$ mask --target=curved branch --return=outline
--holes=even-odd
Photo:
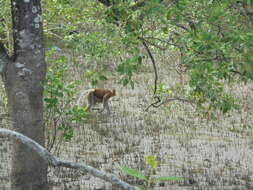
[[[163,101],[162,102],[158,96],[154,97],[158,100],[157,101],[149,105],[145,110],[145,111],[149,111],[147,110],[151,107],[157,108],[164,104],[165,104],[172,101],[179,101],[188,103],[193,104],[194,102],[190,100],[185,99],[176,97],[174,98],[167,98],[167,99]]]
[[[189,29],[185,26],[182,24],[181,24],[178,23],[174,25],[186,31],[189,31]]]
[[[190,100],[187,100],[187,99],[175,97],[176,98],[168,98],[164,101],[162,102],[158,105],[155,106],[158,107],[166,103],[173,101],[179,101],[188,103],[192,104],[194,103]]]
[[[178,48],[179,50],[180,48],[181,47],[177,44],[171,42],[169,41],[173,41],[171,39],[165,40],[159,38],[148,36],[146,36],[145,39],[143,38],[145,41],[149,43],[155,47],[159,48],[159,49],[164,50],[168,49],[166,48],[168,47],[162,47],[162,48],[158,46],[158,47],[157,46],[157,45],[147,40],[147,39],[156,40],[162,43],[164,43],[168,45],[169,46],[173,46]]]
[[[141,41],[145,48],[152,62],[153,68],[155,73],[154,86],[154,96],[156,93],[157,87],[158,75],[157,71],[156,64],[155,60],[148,46],[145,41],[146,40],[144,40],[140,37],[137,38]]]
[[[131,185],[121,180],[115,176],[111,174],[104,172],[90,166],[73,162],[65,161],[61,160],[54,156],[43,147],[39,144],[33,140],[25,136],[20,133],[10,130],[2,128],[0,128],[0,137],[10,137],[15,139],[27,146],[31,149],[38,153],[41,158],[47,162],[47,164],[55,167],[59,167],[59,166],[76,169],[81,171],[87,173],[111,183],[117,185],[121,188],[127,190],[139,190],[139,188]]]
[[[153,98],[157,100],[156,101],[150,104],[145,110],[145,111],[149,111],[147,110],[151,107],[153,107],[157,108],[157,104],[161,102],[161,101],[160,97],[156,96]]]

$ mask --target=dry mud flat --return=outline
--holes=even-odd
[[[62,142],[58,156],[64,159],[88,164],[99,169],[112,173],[118,176],[122,179],[132,184],[141,184],[142,182],[125,175],[120,172],[120,167],[125,166],[147,172],[148,169],[145,163],[145,157],[149,155],[154,155],[160,163],[156,173],[157,176],[184,176],[186,180],[179,182],[174,181],[155,184],[152,189],[159,190],[165,190],[169,189],[176,190],[196,189],[213,190],[244,190],[253,189],[253,106],[252,85],[240,85],[235,88],[238,93],[236,96],[240,100],[241,110],[232,112],[225,116],[220,115],[214,120],[210,120],[202,119],[195,114],[193,108],[189,105],[181,103],[172,103],[169,111],[165,111],[161,109],[151,109],[147,112],[143,111],[143,106],[149,97],[148,92],[152,81],[148,82],[143,77],[153,78],[151,74],[143,76],[139,75],[141,79],[139,83],[134,90],[117,86],[119,96],[114,98],[111,102],[113,109],[112,117],[107,118],[105,114],[93,113],[86,123],[80,126],[75,126],[75,136],[70,142]],[[49,173],[49,178],[53,190],[60,190],[71,189],[75,190],[98,189],[118,189],[118,188],[89,175],[83,175],[79,172],[73,170],[61,168],[50,168]],[[10,190],[9,182],[10,164],[10,144],[7,138],[0,138],[0,190]],[[137,88],[145,86],[145,88]]]

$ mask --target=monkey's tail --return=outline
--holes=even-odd
[[[90,92],[94,91],[94,89],[87,89],[89,90],[85,90],[83,91],[78,99],[76,104],[78,105],[76,106],[81,106],[81,101],[83,100],[84,96]]]

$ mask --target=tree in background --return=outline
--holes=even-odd
[[[8,98],[8,105],[12,121],[13,130],[17,131],[31,138],[43,146],[44,144],[43,117],[43,83],[46,72],[46,68],[42,34],[42,14],[40,0],[26,0],[22,1],[18,0],[11,0],[11,9],[13,41],[13,55],[9,56],[3,43],[0,41],[0,53],[1,73],[5,86]],[[12,176],[12,185],[11,189],[16,190],[47,190],[47,167],[45,163],[37,154],[15,140],[13,144],[11,178]]]
[[[252,38],[253,8],[252,1],[246,0],[218,1],[178,0],[141,0],[137,1],[131,0],[111,0],[87,1],[60,0],[45,2],[45,31],[47,38],[51,39],[50,44],[60,44],[54,39],[61,40],[66,48],[71,48],[78,55],[85,57],[85,63],[80,63],[87,69],[83,69],[84,75],[90,78],[93,85],[99,80],[106,80],[106,61],[114,59],[116,71],[120,74],[119,81],[124,85],[130,84],[134,88],[133,74],[138,72],[144,59],[148,58],[153,66],[154,70],[154,85],[152,89],[156,100],[151,106],[158,107],[174,100],[187,102],[195,105],[198,111],[208,115],[218,110],[224,113],[234,109],[238,109],[239,105],[231,92],[225,91],[226,87],[236,82],[246,82],[253,79],[252,53]],[[179,61],[175,66],[171,65],[170,72],[174,72],[187,79],[183,81],[177,81],[175,85],[169,85],[167,81],[162,81],[156,68],[159,63],[156,59],[160,55],[172,54],[170,52],[177,52],[179,56]]]
[[[219,1],[194,1],[190,0],[170,1],[153,0],[141,1],[128,1],[122,0],[116,1],[98,0],[108,8],[105,12],[107,22],[112,23],[118,26],[128,39],[128,44],[137,44],[137,46],[143,45],[154,66],[154,70],[156,74],[156,63],[152,51],[158,53],[172,48],[180,53],[180,62],[176,71],[180,74],[191,77],[186,83],[182,83],[174,87],[165,88],[161,83],[160,89],[156,83],[157,77],[155,77],[154,94],[156,94],[157,90],[164,93],[169,92],[170,96],[161,101],[159,96],[155,96],[157,100],[152,106],[157,107],[173,100],[186,101],[197,105],[198,110],[207,113],[215,110],[219,110],[225,113],[232,109],[238,109],[239,107],[232,95],[228,93],[224,90],[227,82],[238,81],[248,81],[253,79],[253,35],[252,31],[253,21],[253,6],[252,1],[247,0]],[[120,72],[127,74],[131,68],[127,65],[123,68],[118,68]]]

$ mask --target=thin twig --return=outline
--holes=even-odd
[[[156,107],[156,103],[157,105],[160,101],[161,103],[161,101],[160,97],[156,96],[153,98],[157,100],[156,101],[150,104],[145,110],[145,111],[149,111],[147,110],[151,107]]]
[[[167,98],[166,100],[162,101],[159,99],[161,98],[157,99],[157,101],[149,105],[145,110],[146,111],[148,111],[149,108],[152,107],[158,108],[159,107],[162,105],[172,101],[179,101],[188,103],[193,104],[195,103],[193,101],[182,98],[174,97],[176,98]]]
[[[151,45],[163,51],[167,50],[169,48],[165,47],[162,47],[154,43],[143,38],[142,39],[142,40]]]
[[[178,23],[174,25],[186,31],[189,31],[189,29],[185,26],[181,24]]]
[[[147,39],[151,39],[159,41],[162,43],[164,43],[168,45],[176,47],[180,49],[180,46],[177,44],[169,42],[172,40],[165,40],[158,38],[149,36],[145,36],[147,37],[143,38],[145,41],[156,47],[155,45],[157,45],[153,43],[147,40]],[[162,46],[163,49],[161,50],[166,49],[168,49],[163,47]],[[159,49],[159,46],[158,47]]]

